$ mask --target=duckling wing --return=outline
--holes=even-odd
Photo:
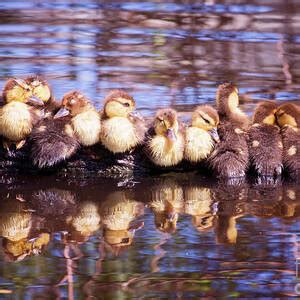
[[[251,127],[248,132],[249,138],[249,153],[250,161],[251,165],[258,175],[265,176],[276,176],[281,174],[282,170],[282,143],[279,128],[275,126],[271,125],[263,124],[259,124],[261,125]]]
[[[76,139],[72,128],[70,124],[66,118],[54,120],[52,119],[45,120],[35,127],[30,136],[31,144],[31,157],[34,165],[41,169],[43,168],[52,167],[68,159],[78,150],[80,145],[78,140]]]

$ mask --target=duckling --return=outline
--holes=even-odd
[[[99,142],[100,131],[101,127],[100,120],[100,116],[94,107],[86,97],[77,91],[73,91],[64,95],[61,108],[54,116],[53,118],[47,119],[40,123],[33,131],[31,135],[32,146],[31,153],[33,164],[39,168],[51,167],[66,160],[76,153],[80,146],[91,146]]]
[[[216,97],[217,107],[220,119],[220,123],[218,128],[218,132],[220,137],[220,141],[216,146],[210,157],[209,162],[211,168],[219,177],[228,178],[236,178],[245,176],[246,172],[248,168],[249,156],[246,130],[249,124],[248,117],[242,112],[238,106],[239,104],[238,90],[232,83],[223,83],[218,88]]]
[[[121,90],[114,90],[106,97],[101,119],[101,135],[100,139],[102,144],[111,152],[115,154],[118,153],[123,153],[131,150],[142,143],[146,130],[144,119],[135,111],[135,102],[133,98],[125,92]]]
[[[216,110],[210,106],[206,105],[201,105],[196,108],[192,115],[192,121],[191,126],[186,128],[185,139],[185,150],[184,155],[185,159],[191,162],[196,163],[201,161],[207,158],[214,149],[215,142],[219,142],[219,139],[217,131],[217,127],[219,123],[219,118],[218,114]]]
[[[2,135],[4,139],[3,144],[4,148],[10,153],[10,143],[16,143],[16,149],[21,149],[24,145],[28,136],[31,132],[33,128],[43,117],[43,112],[41,108],[45,103],[39,98],[35,97],[32,93],[32,89],[24,80],[18,79],[9,79],[4,86],[3,95],[4,104],[0,109],[0,135]]]
[[[277,107],[276,103],[267,101],[259,104],[254,112],[253,123],[248,132],[249,138],[249,150],[250,162],[256,173],[261,176],[279,176],[282,172],[282,149],[283,147],[279,128],[276,124],[275,113]]]
[[[297,105],[290,103],[285,103],[278,107],[276,114],[277,123],[281,128],[281,133],[283,144],[283,162],[284,168],[287,174],[292,178],[298,178],[300,171],[300,131],[300,109]]]
[[[183,160],[184,154],[184,148],[185,144],[184,131],[183,125],[178,121],[176,111],[172,109],[162,109],[157,112],[153,123],[148,132],[146,140],[146,145],[145,149],[148,156],[154,165],[162,167],[169,167],[174,166],[178,164]]]

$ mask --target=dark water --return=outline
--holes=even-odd
[[[192,174],[169,174],[161,177],[140,180],[134,187],[121,188],[115,180],[94,180],[71,182],[51,177],[20,177],[0,186],[0,244],[0,299],[51,299],[55,298],[120,299],[136,298],[141,299],[211,297],[281,297],[296,296],[300,289],[296,274],[295,258],[299,257],[299,224],[300,204],[299,185],[290,183],[265,184],[243,183],[228,185],[203,179]],[[71,89],[80,89],[90,97],[99,109],[106,93],[113,88],[127,88],[135,97],[139,110],[146,115],[152,115],[158,107],[173,106],[185,116],[199,103],[214,102],[217,83],[230,79],[238,84],[243,108],[250,113],[257,101],[265,99],[300,102],[300,7],[298,1],[171,1],[167,2],[99,1],[33,1],[0,1],[0,87],[10,76],[43,75],[51,83],[57,99]]]

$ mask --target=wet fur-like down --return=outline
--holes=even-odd
[[[34,165],[40,168],[46,168],[51,167],[65,161],[65,160],[69,158],[79,149],[80,143],[75,137],[74,133],[70,127],[66,129],[66,125],[67,125],[70,118],[68,117],[64,117],[66,118],[54,120],[52,119],[45,120],[39,124],[39,126],[35,127],[31,134],[30,138],[31,142],[31,157]]]
[[[249,136],[249,151],[250,161],[251,165],[257,174],[263,176],[279,176],[282,172],[282,142],[279,129],[276,125],[262,124],[256,124],[256,126],[252,126],[249,130],[248,134]]]
[[[220,141],[216,146],[209,160],[210,167],[211,167],[216,175],[220,177],[232,178],[233,177],[244,177],[247,171],[249,163],[248,138],[247,133],[244,131],[248,128],[249,122],[248,117],[239,109],[237,100],[235,105],[229,104],[229,95],[235,90],[235,86],[229,83],[226,83],[219,86],[217,93],[217,108],[220,118],[220,123],[218,130]]]
[[[209,159],[209,165],[217,175],[217,176],[230,178],[231,177],[240,177],[245,176],[246,172],[248,168],[249,156],[247,140],[247,135],[245,132],[237,133],[236,130],[239,127],[235,127],[230,123],[223,123],[218,130],[220,141],[216,146]]]

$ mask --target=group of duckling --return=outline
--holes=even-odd
[[[153,120],[149,123],[137,112],[135,100],[123,90],[113,90],[106,96],[103,108],[99,113],[89,99],[77,90],[64,94],[61,103],[56,103],[50,87],[46,81],[36,76],[32,76],[25,79],[9,79],[4,86],[3,95],[3,105],[0,109],[0,134],[3,140],[3,145],[8,154],[12,154],[12,145],[15,144],[15,151],[21,149],[27,141],[30,145],[30,152],[33,164],[40,169],[52,167],[67,160],[81,148],[100,144],[114,156],[121,153],[129,153],[138,148],[142,149],[145,158],[154,166],[160,169],[171,169],[184,161],[192,165],[210,168],[217,176],[231,178],[244,176],[252,168],[258,175],[276,177],[282,174],[283,170],[292,177],[297,177],[300,169],[300,144],[299,139],[300,111],[299,106],[288,102],[278,106],[273,100],[259,103],[254,113],[252,123],[239,106],[238,88],[230,82],[219,85],[216,96],[216,109],[208,105],[199,105],[193,112],[190,124],[186,125],[180,121],[176,111],[170,108],[158,110]]]

